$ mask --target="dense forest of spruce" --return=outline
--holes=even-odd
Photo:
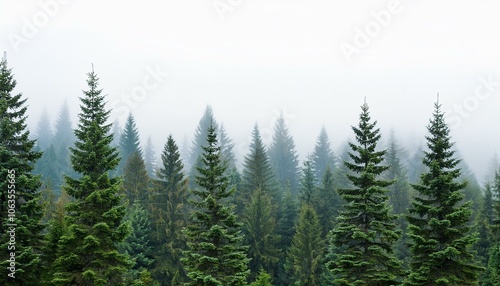
[[[233,150],[234,144],[221,123],[217,122],[211,108],[207,107],[198,125],[190,150],[182,153],[173,137],[169,135],[158,162],[150,139],[143,149],[133,115],[129,116],[122,130],[107,122],[110,114],[95,71],[88,73],[87,87],[80,99],[80,108],[75,129],[67,105],[62,108],[52,129],[47,115],[42,116],[34,135],[29,133],[26,122],[28,101],[22,94],[14,92],[16,84],[12,71],[3,60],[0,68],[0,285],[364,285],[500,285],[500,172],[498,165],[492,164],[492,177],[483,187],[457,155],[440,104],[436,102],[427,127],[426,145],[411,154],[400,147],[394,135],[389,136],[387,147],[380,143],[382,135],[365,102],[361,107],[359,121],[353,123],[354,140],[337,153],[333,153],[326,129],[321,129],[315,147],[304,162],[299,162],[293,139],[282,116],[277,120],[271,145],[265,147],[257,124],[251,132],[252,141],[242,164],[237,164]],[[12,221],[8,215],[13,203],[15,208],[15,236],[12,242]],[[10,191],[15,184],[15,197]]]

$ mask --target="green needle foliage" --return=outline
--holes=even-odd
[[[120,178],[110,178],[109,174],[118,164],[118,153],[116,149],[110,146],[112,139],[110,132],[110,124],[106,124],[109,113],[105,108],[105,97],[101,94],[102,90],[98,88],[98,79],[95,73],[90,72],[87,81],[89,90],[84,92],[84,96],[80,98],[81,102],[78,127],[75,131],[77,139],[75,147],[70,149],[73,169],[81,176],[77,178],[65,177],[67,186],[63,189],[75,200],[67,205],[68,214],[65,220],[68,227],[67,233],[60,239],[58,257],[54,263],[55,271],[52,285],[123,285],[122,276],[131,267],[131,262],[126,255],[120,254],[117,249],[117,244],[125,239],[130,230],[128,225],[121,222],[125,214],[125,207],[119,204],[122,199],[119,195]]]
[[[477,239],[470,232],[469,222],[471,215],[470,202],[463,202],[464,195],[462,191],[466,184],[456,182],[462,172],[457,167],[460,161],[454,158],[453,143],[450,142],[449,129],[444,119],[444,115],[440,109],[440,105],[436,102],[434,113],[427,128],[429,132],[427,143],[428,150],[423,159],[424,164],[429,170],[422,174],[420,183],[412,186],[418,193],[414,198],[411,204],[408,218],[412,257],[410,265],[411,273],[404,285],[477,285],[478,272],[482,269],[476,265],[471,247]]]
[[[291,246],[289,249],[285,266],[291,275],[292,285],[303,286],[313,286],[320,285],[320,275],[323,268],[322,260],[325,248],[324,242],[322,239],[322,230],[315,210],[309,204],[305,203],[302,206],[296,228],[296,232],[293,237]]]
[[[200,286],[211,285],[229,286],[246,284],[246,278],[249,273],[248,266],[249,259],[245,255],[248,247],[240,245],[243,239],[240,229],[242,224],[238,222],[233,209],[228,202],[235,190],[228,188],[228,178],[224,175],[227,167],[221,160],[221,154],[215,130],[211,125],[207,133],[207,146],[203,146],[203,153],[201,159],[201,166],[196,169],[200,173],[196,178],[196,182],[200,188],[191,191],[196,197],[191,203],[194,209],[190,225],[185,228],[188,250],[184,252],[185,256],[182,261],[191,280],[187,285],[196,285]]]
[[[157,174],[158,179],[154,181],[154,186],[151,198],[150,210],[154,227],[152,235],[154,246],[154,255],[156,260],[156,264],[152,273],[155,278],[163,285],[178,285],[185,281],[187,277],[180,260],[183,252],[186,248],[185,237],[181,230],[187,225],[188,219],[188,184],[183,172],[184,165],[181,161],[177,144],[170,134],[161,155],[162,164]]]
[[[352,150],[349,154],[353,162],[344,161],[345,166],[354,173],[347,175],[354,187],[350,189],[338,189],[340,194],[345,202],[344,209],[340,214],[333,230],[333,242],[336,247],[344,249],[344,251],[335,255],[329,266],[336,277],[335,281],[336,285],[394,285],[398,283],[399,277],[402,273],[400,262],[396,259],[393,253],[393,245],[399,237],[399,233],[395,230],[396,226],[395,221],[397,217],[391,213],[388,204],[388,187],[393,182],[380,179],[382,173],[390,167],[381,164],[387,151],[376,151],[377,143],[381,136],[375,122],[370,123],[369,106],[365,103],[361,108],[360,121],[358,127],[352,127],[356,137],[357,144],[349,143]]]
[[[29,132],[26,125],[27,113],[26,99],[22,99],[22,94],[12,94],[16,86],[11,69],[7,68],[7,63],[4,58],[0,63],[0,285],[37,285],[40,279],[41,271],[41,250],[43,238],[41,232],[44,227],[41,223],[43,212],[42,205],[38,203],[39,199],[38,189],[42,186],[39,177],[31,174],[35,161],[41,157],[42,153],[36,152],[34,148],[36,141],[29,139]],[[15,217],[8,218],[9,209],[15,209]],[[15,271],[9,270],[11,260],[15,260]],[[15,241],[11,241],[11,233],[15,235]]]

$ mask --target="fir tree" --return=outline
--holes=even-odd
[[[149,177],[151,178],[155,178],[156,176],[156,169],[157,165],[156,160],[156,154],[154,150],[154,147],[152,143],[151,137],[148,137],[147,143],[144,150],[145,150],[144,157],[145,157],[144,161],[147,172]]]
[[[347,175],[355,188],[338,190],[345,202],[344,209],[339,216],[333,231],[333,242],[336,247],[343,247],[345,251],[337,254],[335,259],[329,265],[336,276],[335,283],[342,285],[395,285],[402,272],[400,263],[393,254],[393,244],[399,239],[399,234],[396,230],[396,216],[390,213],[390,209],[388,205],[388,192],[387,188],[393,182],[381,179],[381,174],[390,167],[381,164],[387,151],[376,151],[378,142],[381,136],[380,131],[376,126],[376,121],[372,123],[370,118],[368,105],[365,103],[361,108],[360,121],[357,127],[352,127],[356,137],[357,144],[349,143],[352,150],[349,154],[353,162],[343,162],[354,174]]]
[[[188,162],[188,166],[195,171],[197,166],[199,167],[198,163],[201,156],[202,156],[203,152],[202,146],[204,146],[206,141],[207,135],[207,131],[210,126],[213,126],[217,131],[218,125],[215,119],[212,108],[211,106],[207,106],[202,117],[200,120],[194,135],[194,139],[193,139],[191,148]]]
[[[272,169],[270,165],[268,156],[257,125],[255,125],[252,134],[252,142],[250,143],[249,154],[246,155],[244,159],[242,177],[242,185],[240,189],[238,189],[235,195],[236,211],[238,214],[243,215],[243,211],[246,203],[250,201],[250,197],[253,192],[258,189],[271,196],[273,204],[276,204],[280,198],[278,194]]]
[[[60,149],[63,147],[68,149],[73,144],[75,140],[75,136],[73,130],[73,128],[68,105],[66,101],[64,101],[58,116],[55,122],[54,129],[54,133],[52,141],[56,150]]]
[[[310,205],[312,204],[317,190],[315,172],[313,165],[313,161],[309,157],[309,159],[305,161],[302,171],[303,175],[301,181],[301,199],[302,203],[306,203]]]
[[[313,165],[315,170],[316,180],[318,181],[322,180],[324,174],[329,167],[332,171],[335,166],[335,157],[334,153],[331,148],[329,139],[325,128],[323,127],[321,130],[319,135],[317,139],[313,154],[312,153],[313,159]]]
[[[13,94],[16,84],[11,70],[7,66],[6,58],[0,61],[0,209],[0,285],[38,285],[41,273],[41,255],[42,237],[41,232],[44,227],[41,223],[43,212],[42,206],[38,203],[39,197],[37,192],[41,185],[39,177],[31,174],[35,162],[42,154],[33,150],[37,141],[29,139],[29,132],[26,125],[27,113],[26,99],[22,99],[22,93]],[[12,234],[15,234],[15,245],[10,241]],[[14,214],[11,209],[15,210],[15,217],[7,214]]]
[[[333,173],[328,166],[322,178],[321,186],[317,188],[317,190],[313,198],[313,206],[315,209],[319,219],[322,229],[323,237],[326,237],[327,233],[333,228],[333,224],[334,220],[340,212],[344,203],[342,199],[336,190],[334,182]]]
[[[298,157],[293,139],[286,126],[284,117],[281,115],[275,124],[272,142],[269,148],[269,156],[271,165],[275,171],[276,177],[282,189],[289,187],[292,193],[292,195],[297,196],[300,188],[300,184],[299,180],[300,176],[300,171]]]
[[[385,158],[389,168],[385,174],[384,178],[389,181],[393,181],[394,183],[387,187],[389,191],[389,203],[392,208],[392,213],[398,216],[397,222],[399,230],[402,230],[402,235],[396,246],[396,254],[401,261],[406,262],[409,257],[409,250],[407,246],[407,223],[405,217],[407,215],[410,202],[410,186],[407,180],[407,173],[401,161],[401,151],[399,148],[393,134],[389,141],[389,146]]]
[[[272,276],[263,270],[261,270],[256,280],[249,285],[252,286],[273,286],[272,283]]]
[[[198,199],[190,201],[193,207],[192,223],[185,230],[188,249],[184,252],[185,256],[182,260],[191,280],[187,285],[245,285],[248,272],[248,259],[245,253],[247,247],[241,245],[243,238],[240,229],[242,225],[238,220],[231,207],[226,200],[233,195],[235,189],[228,189],[228,178],[224,175],[226,167],[221,160],[220,148],[214,127],[210,126],[207,132],[207,146],[203,146],[202,165],[197,168],[200,175],[196,177],[197,183],[201,188],[191,191]]]
[[[151,198],[151,208],[150,212],[153,219],[153,239],[156,264],[152,272],[153,276],[163,285],[178,285],[183,282],[185,282],[187,277],[180,260],[182,256],[182,251],[186,249],[185,237],[181,230],[187,225],[188,219],[188,193],[187,180],[184,176],[183,170],[184,166],[180,158],[179,150],[173,137],[170,134],[161,155],[162,164],[157,174],[159,179],[154,180],[154,191]]]
[[[42,156],[36,163],[33,170],[33,174],[39,175],[43,183],[43,187],[58,190],[60,190],[62,183],[62,179],[61,174],[63,171],[58,163],[58,157],[55,149],[52,143],[44,152]]]
[[[138,202],[144,205],[148,202],[148,193],[149,179],[144,162],[141,155],[139,151],[136,151],[130,155],[126,164],[124,168],[123,183],[122,187],[124,191],[127,203],[131,205]]]
[[[50,219],[49,223],[48,232],[45,238],[45,241],[43,249],[43,262],[42,266],[44,270],[42,277],[42,285],[51,285],[51,281],[53,277],[55,268],[53,266],[57,257],[59,240],[65,235],[67,231],[67,227],[65,219],[66,212],[65,210],[66,206],[70,199],[66,192],[62,192],[59,198],[56,203],[54,212],[50,215]]]
[[[121,159],[117,169],[117,174],[122,175],[124,171],[124,168],[127,163],[129,158],[136,152],[140,152],[139,153],[142,158],[142,150],[140,146],[140,141],[139,136],[134,117],[130,113],[126,121],[125,125],[120,137],[120,153]]]
[[[119,243],[119,251],[131,257],[134,264],[130,272],[125,276],[129,279],[127,283],[140,279],[140,273],[144,270],[150,270],[154,260],[153,257],[153,248],[149,239],[149,234],[151,231],[151,224],[146,210],[138,203],[133,203],[127,210],[127,212],[124,218],[124,222],[129,223],[132,229],[130,234],[123,242]]]
[[[219,128],[218,129],[218,138],[220,138],[219,142],[221,149],[221,154],[223,162],[224,162],[228,165],[228,169],[227,169],[229,172],[235,168],[236,168],[236,159],[233,150],[235,144],[234,143],[227,133],[223,124],[221,123]]]
[[[47,109],[44,109],[41,116],[36,128],[37,146],[40,150],[44,150],[49,147],[50,144],[52,140],[52,130],[50,121],[49,116],[46,110]]]
[[[88,76],[87,83],[89,88],[80,99],[81,101],[78,127],[75,131],[77,139],[75,147],[71,149],[71,161],[74,169],[79,175],[78,179],[66,177],[66,191],[75,201],[68,204],[66,222],[68,226],[68,231],[59,241],[59,252],[54,267],[55,267],[52,285],[123,285],[122,275],[127,271],[131,264],[126,255],[119,254],[116,245],[125,239],[129,232],[129,224],[123,224],[122,220],[125,214],[125,207],[120,204],[121,198],[118,194],[119,190],[119,178],[110,178],[109,174],[118,164],[118,153],[116,149],[111,147],[112,135],[108,135],[112,125],[106,123],[110,111],[105,109],[105,97],[101,94],[102,90],[98,88],[98,79],[93,70]]]
[[[245,232],[245,244],[249,245],[248,256],[251,259],[249,264],[251,273],[250,279],[253,280],[260,269],[264,269],[275,274],[276,270],[276,265],[279,260],[280,252],[278,245],[280,238],[276,233],[276,223],[275,212],[269,195],[265,193],[260,189],[256,189],[252,194],[250,203],[246,207],[243,221]]]
[[[325,245],[321,237],[322,230],[316,213],[312,207],[305,202],[302,206],[296,228],[296,232],[292,239],[292,243],[287,255],[286,267],[291,274],[293,285],[302,286],[311,286],[320,285],[320,281],[321,271],[323,270],[322,263]]]
[[[470,202],[462,202],[463,196],[461,190],[467,185],[456,181],[460,176],[460,169],[456,168],[460,161],[454,158],[453,143],[450,143],[449,128],[445,122],[439,103],[435,103],[435,110],[428,126],[427,146],[429,151],[425,152],[423,163],[430,169],[421,176],[421,182],[412,186],[418,193],[412,201],[408,217],[412,259],[410,264],[412,272],[405,282],[406,285],[476,285],[480,269],[476,264],[471,248],[476,240],[469,232],[468,223],[471,215]]]

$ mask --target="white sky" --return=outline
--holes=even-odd
[[[217,120],[222,122],[237,145],[238,156],[244,156],[253,124],[259,123],[267,143],[277,112],[284,112],[301,157],[312,150],[320,128],[325,125],[335,149],[353,134],[349,127],[356,124],[364,96],[386,139],[392,127],[403,144],[413,146],[424,142],[425,129],[432,112],[437,92],[452,125],[453,138],[465,159],[481,179],[493,154],[500,151],[500,61],[500,1],[388,1],[214,0],[192,1],[76,1],[66,0],[12,1],[0,0],[0,50],[7,51],[9,66],[13,67],[19,91],[29,98],[30,126],[35,125],[43,108],[49,109],[53,121],[66,97],[76,120],[79,98],[92,62],[101,80],[101,85],[115,111],[111,118],[121,120],[129,110],[133,113],[144,141],[150,134],[159,152],[171,132],[181,145],[186,136],[190,139],[207,103],[213,107]],[[347,59],[341,48],[347,46],[357,50]],[[369,34],[363,43],[360,33]]]

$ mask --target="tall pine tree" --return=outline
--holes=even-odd
[[[74,170],[79,174],[78,178],[66,177],[66,192],[74,198],[74,202],[69,203],[67,207],[68,214],[66,218],[68,232],[60,239],[58,257],[54,265],[55,273],[52,281],[53,285],[123,285],[122,275],[127,272],[131,264],[127,256],[119,253],[117,249],[117,244],[125,239],[130,230],[128,225],[121,222],[125,214],[125,207],[120,205],[121,199],[119,195],[119,178],[110,178],[109,174],[118,164],[118,153],[116,149],[110,146],[112,139],[110,132],[111,125],[106,123],[110,112],[105,107],[105,97],[101,94],[102,90],[98,88],[98,76],[92,71],[88,76],[87,83],[89,88],[80,99],[81,101],[78,127],[75,131],[77,139],[75,147],[71,149],[71,160]]]
[[[153,219],[153,228],[154,230],[152,234],[156,264],[153,271],[153,276],[163,285],[178,285],[183,282],[185,282],[187,277],[180,260],[182,256],[182,252],[186,249],[185,237],[181,230],[187,225],[188,219],[188,191],[187,180],[184,175],[183,170],[184,166],[181,160],[177,144],[170,134],[161,155],[162,164],[157,174],[159,179],[154,180],[150,211]]]
[[[36,140],[29,140],[29,132],[26,125],[27,113],[26,99],[22,99],[22,93],[14,94],[16,83],[11,70],[7,66],[6,58],[0,62],[0,215],[0,285],[37,285],[41,274],[40,262],[41,258],[42,237],[41,232],[44,227],[41,223],[43,212],[42,206],[38,203],[39,197],[37,193],[41,185],[39,177],[32,175],[33,164],[41,157],[42,153],[34,151]],[[13,236],[16,241],[11,241]]]
[[[242,185],[240,189],[237,189],[235,196],[236,207],[236,211],[239,215],[243,215],[243,211],[253,192],[258,189],[272,197],[272,204],[277,204],[280,198],[276,185],[274,176],[265,147],[262,141],[261,135],[257,125],[255,125],[252,134],[252,142],[250,143],[249,154],[246,155],[244,159],[242,177]]]
[[[248,259],[245,252],[247,247],[241,245],[243,238],[240,229],[242,225],[238,220],[227,200],[234,194],[234,189],[228,189],[228,179],[224,174],[227,166],[221,161],[221,152],[214,127],[210,126],[207,131],[207,145],[203,147],[203,154],[201,158],[202,166],[197,168],[200,175],[195,178],[200,188],[191,191],[196,198],[190,202],[194,209],[190,225],[185,229],[188,249],[184,252],[185,256],[182,260],[191,281],[188,285],[218,285],[222,286],[245,285],[248,272]]]
[[[124,171],[125,165],[127,164],[128,160],[135,152],[139,152],[139,153],[142,158],[142,150],[140,146],[140,140],[138,131],[136,125],[135,120],[132,114],[129,114],[125,123],[124,129],[121,134],[120,139],[120,153],[121,159],[118,166],[117,171],[118,175],[122,175]]]
[[[296,226],[296,232],[292,240],[292,243],[287,255],[287,261],[285,266],[291,274],[293,285],[302,286],[313,286],[320,285],[320,279],[321,273],[324,269],[322,262],[325,249],[324,242],[322,238],[322,230],[315,210],[309,204],[304,203],[301,208],[299,219]]]
[[[408,217],[412,259],[410,264],[411,272],[404,285],[476,285],[478,273],[480,269],[476,264],[471,248],[476,240],[470,233],[469,221],[471,215],[470,202],[463,202],[463,196],[462,190],[466,184],[457,182],[461,172],[457,167],[460,161],[454,158],[453,144],[450,140],[449,128],[445,121],[440,105],[436,103],[433,115],[427,128],[429,133],[426,137],[428,150],[425,154],[423,162],[429,169],[421,176],[420,183],[412,186],[417,192],[411,204]]]
[[[319,135],[317,139],[313,154],[312,153],[313,158],[312,158],[314,165],[316,180],[318,181],[322,180],[324,174],[329,167],[332,171],[335,166],[335,157],[334,153],[331,148],[330,139],[329,141],[328,135],[324,126],[321,130]]]
[[[345,202],[344,209],[340,214],[333,230],[333,242],[336,247],[341,247],[345,249],[342,253],[338,253],[335,260],[331,261],[330,266],[336,277],[335,282],[339,285],[396,285],[402,272],[400,263],[393,254],[393,244],[399,239],[399,234],[396,230],[396,216],[390,213],[390,209],[388,205],[388,188],[393,182],[381,179],[381,174],[390,167],[382,165],[386,151],[377,151],[377,144],[381,136],[380,131],[376,126],[376,121],[370,123],[369,106],[365,103],[361,108],[360,121],[357,127],[352,127],[357,143],[348,143],[353,151],[348,153],[354,162],[343,162],[354,174],[347,175],[355,188],[338,190]]]
[[[275,124],[272,142],[269,148],[269,156],[271,165],[273,168],[277,179],[280,184],[282,189],[290,188],[293,196],[297,196],[300,188],[300,171],[298,157],[295,147],[295,143],[286,126],[284,118],[282,114],[277,120]]]

